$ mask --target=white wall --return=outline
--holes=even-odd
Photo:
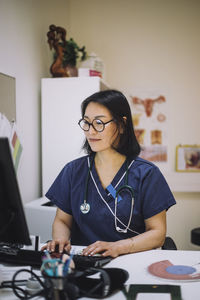
[[[46,34],[51,23],[68,28],[69,16],[68,1],[64,0],[59,0],[59,7],[57,1],[49,0],[36,1],[32,0],[0,0],[0,38],[1,42],[0,53],[0,72],[16,77],[16,91],[17,125],[18,132],[23,148],[23,156],[20,163],[18,174],[18,178],[23,201],[26,202],[38,198],[41,194],[41,170],[40,157],[41,153],[40,140],[40,97],[41,77],[50,77],[49,72],[51,54],[47,42]]]
[[[41,192],[40,153],[40,81],[42,77],[49,77],[50,53],[46,39],[46,34],[51,23],[65,27],[79,45],[86,45],[88,52],[95,52],[104,60],[106,67],[106,80],[111,87],[119,89],[128,94],[131,88],[140,87],[146,89],[158,88],[169,92],[170,113],[171,117],[169,131],[171,154],[171,168],[174,167],[173,147],[180,143],[200,143],[199,119],[200,103],[200,7],[200,1],[196,0],[96,0],[44,0],[40,1],[32,0],[0,0],[0,36],[1,40],[0,55],[0,72],[16,77],[17,124],[24,150],[20,168],[18,175],[23,201],[28,202],[40,196]],[[176,193],[177,205],[168,212],[168,231],[175,239],[179,248],[184,249],[197,249],[190,242],[190,229],[200,225],[200,193]]]

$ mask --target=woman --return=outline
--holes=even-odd
[[[86,246],[83,252],[84,255],[93,255],[100,252],[103,256],[116,257],[121,254],[132,253],[156,248],[163,245],[166,233],[166,212],[168,208],[176,203],[172,194],[164,178],[158,168],[153,164],[138,157],[140,148],[134,133],[130,108],[127,100],[121,92],[114,90],[108,90],[95,93],[82,102],[82,118],[79,122],[79,126],[84,132],[86,139],[83,147],[88,155],[77,159],[67,164],[58,176],[46,195],[57,207],[52,233],[53,239],[45,247],[53,252],[57,244],[60,252],[70,249],[70,244]],[[117,193],[121,186],[127,186]]]

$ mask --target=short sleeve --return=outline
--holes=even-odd
[[[69,214],[72,214],[71,203],[70,194],[71,196],[71,169],[70,165],[66,165],[62,170],[55,180],[52,185],[47,192],[45,196],[60,209]]]
[[[155,165],[154,167],[152,167],[143,180],[142,189],[142,206],[144,219],[150,218],[151,217],[159,213],[164,210],[168,210],[172,205],[176,204],[176,202],[172,193],[164,177],[160,171]]]

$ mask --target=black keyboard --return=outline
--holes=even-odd
[[[10,248],[6,249],[0,249],[0,262],[3,263],[8,263],[14,265],[26,266],[28,265],[35,268],[40,268],[42,263],[42,260],[43,252],[39,251],[29,250],[17,249]]]
[[[24,247],[24,244],[15,243],[1,242],[0,243],[0,252],[1,250],[1,249],[8,248],[10,248],[19,249]]]
[[[0,262],[3,263],[8,263],[14,265],[18,265],[23,266],[27,265],[31,266],[35,268],[40,268],[42,263],[42,256],[44,255],[42,251],[38,251],[28,250],[7,248],[5,249],[0,248]],[[73,256],[73,260],[75,264],[75,268],[79,270],[84,270],[90,267],[101,267],[111,261],[112,257],[94,256],[85,256],[77,254]],[[55,255],[58,257],[58,254]]]
[[[108,263],[112,260],[112,258],[108,256],[109,257],[97,256],[88,256],[78,255],[74,255],[73,258],[73,260],[75,264],[75,268],[79,270],[84,270],[91,267],[101,267]]]

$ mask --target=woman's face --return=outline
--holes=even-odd
[[[97,152],[105,151],[106,150],[111,149],[111,146],[117,137],[118,135],[118,131],[116,123],[112,121],[111,123],[106,124],[104,130],[101,132],[96,131],[91,125],[89,131],[84,132],[88,142],[92,150],[92,151]],[[110,112],[107,108],[100,104],[94,102],[90,102],[87,106],[85,112],[84,119],[90,123],[95,119],[101,120],[105,123],[113,119],[113,118]]]

